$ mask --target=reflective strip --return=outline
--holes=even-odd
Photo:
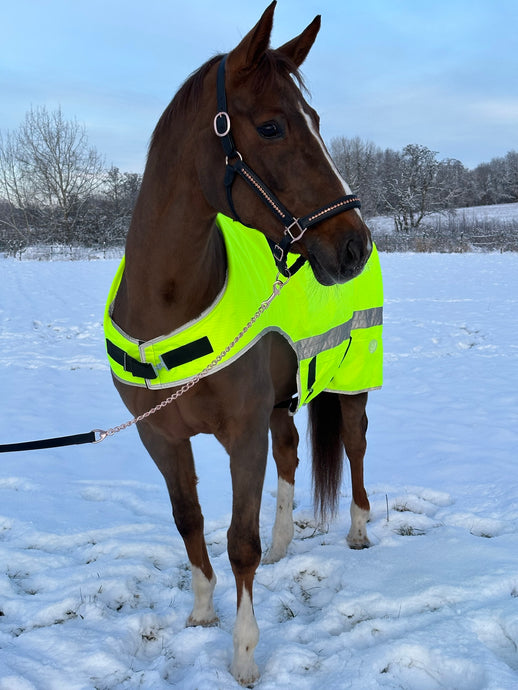
[[[303,360],[312,358],[325,350],[331,349],[338,346],[343,342],[349,339],[352,328],[352,318],[345,323],[335,327],[322,334],[306,338],[294,343],[293,346],[298,356],[299,360]]]
[[[352,329],[362,329],[382,325],[383,323],[383,307],[373,307],[365,310],[355,311],[352,318]]]
[[[325,350],[331,349],[338,346],[346,340],[350,338],[351,331],[357,329],[364,329],[383,324],[383,307],[375,307],[364,310],[355,311],[351,319],[346,322],[335,327],[324,333],[304,339],[294,343],[293,346],[300,360],[312,358]]]

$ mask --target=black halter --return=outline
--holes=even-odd
[[[214,131],[221,140],[226,157],[225,187],[226,187],[228,204],[235,219],[239,221],[239,217],[235,209],[232,196],[232,187],[236,173],[241,176],[284,226],[284,235],[280,242],[276,243],[268,239],[278,269],[283,276],[288,277],[296,272],[304,264],[305,260],[301,255],[289,268],[287,264],[287,257],[291,244],[301,239],[307,229],[318,223],[339,213],[355,208],[361,208],[360,199],[355,195],[349,195],[343,196],[321,208],[301,218],[294,217],[245,162],[236,147],[232,136],[230,119],[227,109],[227,103],[225,85],[225,66],[227,55],[222,58],[218,69],[217,82],[217,98],[218,112],[214,119]]]

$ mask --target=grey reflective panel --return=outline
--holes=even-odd
[[[348,321],[341,325],[337,326],[322,334],[310,337],[294,343],[294,347],[300,360],[311,358],[323,351],[334,348],[349,338],[352,330],[369,328],[375,326],[382,325],[383,321],[383,307],[375,307],[368,309],[354,312],[353,317]]]
[[[352,329],[367,328],[382,325],[383,321],[383,307],[375,307],[368,309],[354,312],[352,319]]]

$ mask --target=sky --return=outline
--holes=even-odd
[[[363,0],[360,4],[344,0],[278,0],[271,44],[275,47],[296,36],[318,14],[322,15],[322,29],[303,67],[313,106],[320,112],[322,136],[328,145],[333,137],[359,137],[382,148],[400,149],[413,142],[435,150],[439,159],[456,158],[469,168],[518,148],[518,52],[516,45],[518,2],[513,0]],[[107,163],[127,172],[143,172],[149,139],[158,118],[187,76],[215,53],[230,51],[258,20],[269,0],[227,0],[223,3],[206,0],[179,2],[175,0],[19,0],[2,3],[2,38],[0,42],[0,132],[17,129],[29,108],[44,105],[51,111],[60,106],[66,119],[76,119],[85,125],[90,144],[105,156]]]

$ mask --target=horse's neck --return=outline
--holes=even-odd
[[[114,311],[114,320],[132,336],[145,340],[168,333],[200,315],[213,302],[223,286],[226,274],[226,257],[223,239],[214,222],[215,214],[208,209],[201,199],[192,199],[192,190],[181,190],[183,181],[171,186],[171,193],[158,191],[162,185],[155,185],[144,179],[143,188],[136,206],[126,245],[126,270]],[[205,215],[195,215],[200,208],[205,208]]]

